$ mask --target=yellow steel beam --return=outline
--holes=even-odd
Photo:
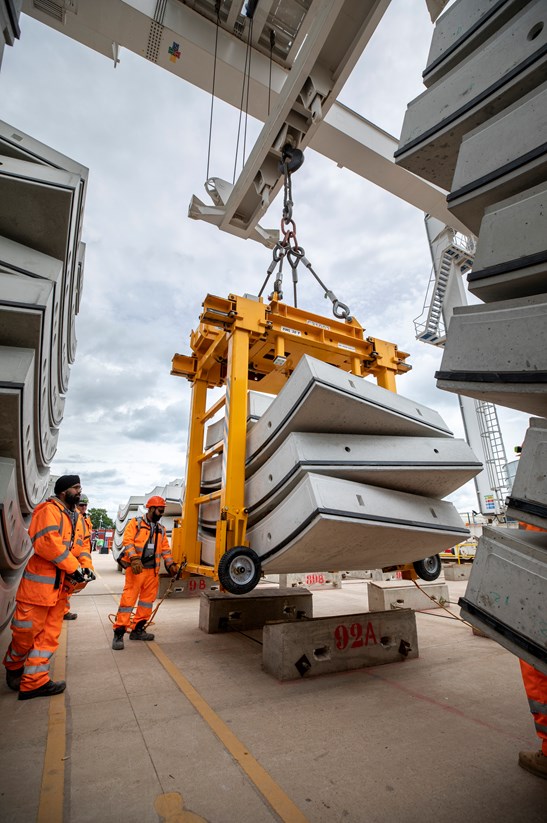
[[[249,334],[245,328],[235,328],[229,338],[228,367],[228,375],[226,391],[226,408],[220,506],[221,520],[226,524],[217,529],[216,542],[216,564],[227,549],[244,544],[247,516],[244,497],[248,376]]]

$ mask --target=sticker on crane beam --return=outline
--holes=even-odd
[[[346,344],[340,343],[338,343],[338,348],[354,352],[356,352],[356,348],[352,346]]]
[[[310,320],[307,320],[306,323],[315,327],[320,328],[324,330],[330,331],[331,327],[327,325],[322,324],[318,322]]]
[[[283,326],[281,326],[281,331],[284,332],[292,334],[297,336],[301,336],[302,332],[298,330]]]

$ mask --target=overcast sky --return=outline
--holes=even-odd
[[[209,202],[203,188],[206,175],[210,96],[125,49],[115,70],[111,61],[22,14],[20,42],[5,50],[0,79],[0,118],[90,168],[83,231],[86,253],[84,294],[77,322],[78,351],[72,371],[57,455],[51,469],[56,473],[79,473],[92,506],[105,507],[112,516],[127,498],[184,476],[190,383],[169,375],[173,353],[189,353],[189,333],[197,324],[205,294],[258,293],[272,256],[264,246],[230,236],[205,223],[188,219],[187,210],[192,193]],[[415,340],[413,319],[420,315],[432,266],[422,212],[308,149],[302,169],[293,176],[294,215],[299,241],[319,276],[351,310],[369,334],[392,341],[411,354],[412,371],[398,379],[398,392],[437,409],[457,436],[463,438],[463,427],[455,396],[436,389],[434,374],[440,363],[441,351]],[[338,99],[395,136],[399,135],[407,103],[424,90],[421,80],[433,29],[423,0],[410,3],[394,1]],[[232,180],[238,113],[219,101],[215,103],[210,175]],[[513,447],[521,443],[528,423],[524,413],[498,409],[509,461],[513,459]],[[300,274],[299,306],[331,317],[331,306],[310,275]],[[478,508],[472,483],[450,497],[461,512]],[[267,228],[279,226],[282,205],[278,197],[260,223]],[[251,123],[247,143],[251,146],[261,124]]]

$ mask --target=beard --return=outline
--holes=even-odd
[[[155,512],[151,515],[150,519],[155,523],[159,522],[161,519],[162,515],[161,515],[156,512]]]
[[[74,494],[67,491],[65,498],[66,502],[70,508],[74,508],[78,504],[80,500],[80,493],[76,493]]]

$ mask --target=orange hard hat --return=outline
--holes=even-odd
[[[147,501],[146,506],[147,508],[156,507],[165,507],[166,503],[165,499],[159,496],[153,496]]]

